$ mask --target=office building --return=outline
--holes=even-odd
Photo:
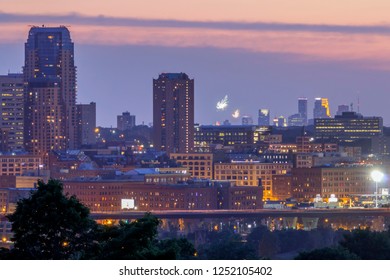
[[[260,143],[266,139],[266,136],[271,134],[271,127],[267,126],[241,125],[222,125],[218,126],[208,125],[203,125],[195,127],[195,147],[208,147],[213,144],[221,144],[225,146],[238,145],[247,145]]]
[[[302,119],[302,125],[307,125],[308,117],[307,111],[308,113],[307,104],[307,98],[303,97],[302,97],[298,99],[298,113]]]
[[[351,111],[350,110],[348,105],[340,105],[339,104],[338,109],[336,113],[336,115],[342,115],[342,113],[347,112]]]
[[[330,113],[329,103],[327,98],[315,98],[315,100],[313,112],[313,117],[314,119],[321,118],[328,118],[331,116]]]
[[[6,75],[0,75],[0,128],[2,132],[3,139],[1,147],[3,151],[12,151],[24,149],[24,135],[23,137],[24,129],[24,91],[23,74],[10,74]]]
[[[14,153],[8,153],[6,154],[0,154],[0,161],[2,165],[1,167],[0,176],[7,175],[20,176],[25,175],[28,173],[32,173],[38,175],[40,168],[43,168],[42,164],[42,160],[39,156],[35,156],[26,154],[15,155]]]
[[[251,116],[243,116],[242,119],[242,125],[253,125],[253,120]]]
[[[336,139],[340,141],[345,141],[349,142],[360,139],[370,139],[374,136],[378,136],[383,134],[383,121],[382,117],[363,117],[362,115],[355,112],[345,112],[340,116],[336,115],[335,118],[319,119],[315,119],[315,137],[318,139]]]
[[[353,166],[349,167],[323,167],[301,168],[292,168],[292,179],[291,184],[292,196],[299,201],[312,201],[319,194],[322,198],[327,199],[333,194],[339,199],[341,199],[345,202],[349,201],[351,195],[366,194],[374,194],[374,185],[370,175],[373,169],[372,168],[365,166],[359,167]]]
[[[204,179],[213,179],[213,154],[209,153],[199,153],[183,154],[171,153],[170,158],[174,160],[179,164],[184,167],[188,169],[192,177]]]
[[[261,126],[269,126],[270,124],[270,110],[268,109],[260,109],[258,115],[258,125]]]
[[[183,73],[164,73],[159,75],[159,79],[153,79],[153,114],[154,146],[157,150],[169,153],[189,153],[193,151],[194,143],[194,80],[189,78],[187,74]]]
[[[307,118],[305,121],[305,118],[299,113],[295,114],[294,114],[288,117],[288,126],[305,126],[307,122]]]
[[[257,186],[251,187],[240,187],[228,182],[209,181],[209,180],[176,184],[152,184],[128,181],[106,180],[83,180],[64,181],[64,191],[70,195],[74,195],[93,212],[108,212],[128,210],[148,211],[169,210],[202,210],[233,209],[237,210],[242,209],[258,209],[262,208],[262,188]]]
[[[82,146],[88,145],[92,145],[96,144],[96,137],[95,133],[96,125],[96,102],[92,102],[89,104],[77,104],[78,124],[79,134],[78,138]]]
[[[265,163],[245,161],[235,161],[237,162],[225,163],[218,163],[214,164],[214,180],[227,180],[232,181],[238,186],[256,186],[261,185],[263,188],[263,199],[269,199],[274,200],[272,184],[272,177],[275,175],[283,175],[290,171],[292,167],[292,164],[278,163]]]
[[[123,112],[122,115],[118,115],[117,118],[117,129],[122,131],[132,129],[136,124],[136,119],[135,115],[132,115],[128,112]]]
[[[55,27],[34,27],[30,29],[27,41],[25,45],[25,64],[23,69],[26,86],[25,89],[25,130],[24,137],[26,149],[35,155],[39,155],[47,159],[49,152],[53,150],[73,149],[78,147],[78,139],[76,97],[76,68],[74,62],[74,45],[71,39],[69,30],[65,26]]]
[[[278,116],[280,117],[275,117],[273,120],[273,125],[277,127],[285,127],[287,126],[287,122],[285,117],[283,116]]]

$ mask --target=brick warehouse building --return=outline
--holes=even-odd
[[[92,181],[68,181],[64,182],[64,193],[71,195],[76,195],[80,201],[90,208],[91,212],[104,212],[119,211],[123,210],[123,203],[126,201],[132,204],[131,209],[142,211],[165,210],[205,210],[228,209],[257,209],[262,208],[262,187],[241,187],[235,186],[226,181],[204,181],[189,183],[167,185],[157,184],[149,184],[141,182],[111,180]]]

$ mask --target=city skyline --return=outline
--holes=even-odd
[[[231,113],[238,108],[243,115],[249,115],[256,119],[259,108],[270,108],[273,117],[282,115],[286,118],[296,112],[296,100],[300,97],[308,97],[308,111],[312,112],[315,97],[324,97],[329,99],[332,115],[339,105],[353,103],[356,112],[359,104],[360,112],[366,116],[383,116],[385,125],[390,125],[390,116],[385,102],[381,102],[390,91],[388,76],[390,54],[386,47],[389,40],[390,29],[385,11],[390,4],[378,0],[366,4],[362,1],[354,1],[353,5],[347,1],[342,4],[331,0],[327,5],[317,2],[300,0],[293,5],[284,1],[269,3],[262,1],[244,1],[237,12],[237,3],[224,2],[223,10],[218,10],[222,1],[211,1],[206,12],[203,8],[204,1],[188,2],[177,7],[191,9],[191,15],[178,13],[173,8],[159,14],[161,6],[154,1],[130,4],[118,0],[109,5],[98,0],[92,9],[87,2],[71,1],[66,5],[41,0],[42,5],[33,5],[27,1],[4,1],[0,15],[0,28],[3,32],[0,47],[0,57],[4,63],[0,66],[0,71],[4,76],[8,72],[20,72],[23,64],[23,44],[30,24],[51,26],[68,25],[75,44],[75,64],[78,68],[78,103],[96,102],[97,112],[97,126],[115,126],[116,116],[122,112],[128,111],[137,116],[138,124],[152,122],[152,93],[151,80],[163,72],[185,72],[197,81],[195,111],[195,123],[210,124],[228,119],[234,124]],[[226,95],[230,97],[227,111],[219,112],[215,111],[215,103]],[[177,1],[171,1],[168,5],[174,7]],[[343,12],[348,9],[348,17],[343,17]]]

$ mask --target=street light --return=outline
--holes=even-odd
[[[375,208],[378,208],[378,183],[381,182],[384,176],[384,175],[381,171],[375,170],[371,172],[371,177],[376,184],[375,195]]]

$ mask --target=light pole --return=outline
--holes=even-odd
[[[384,175],[381,171],[375,170],[371,172],[371,177],[375,183],[376,188],[375,189],[375,208],[378,208],[378,183],[383,180]]]

